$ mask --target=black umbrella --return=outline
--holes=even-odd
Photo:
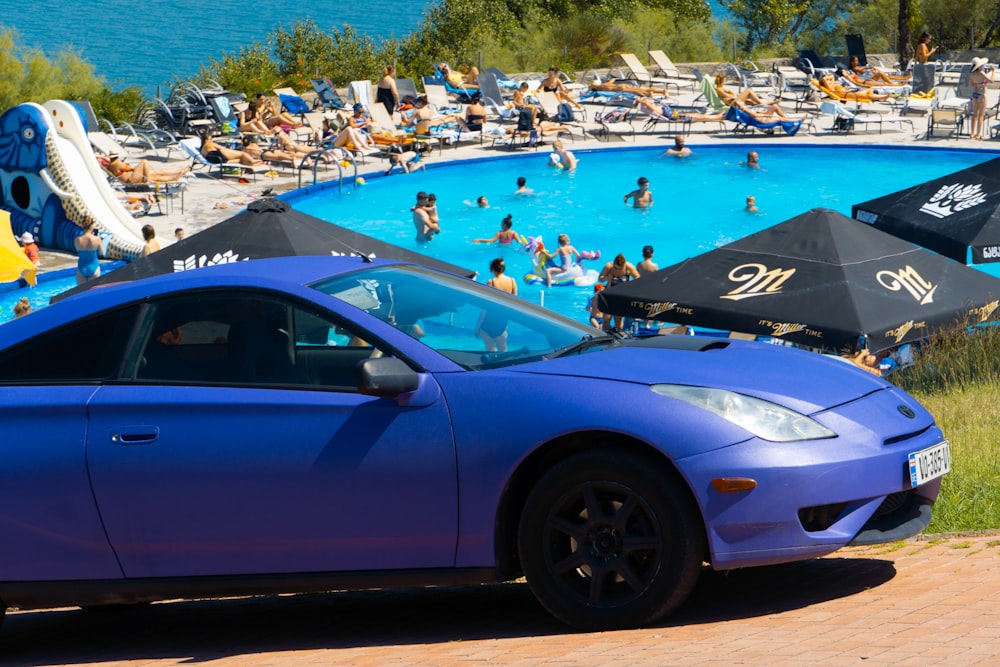
[[[907,189],[852,206],[852,216],[896,236],[966,264],[968,248],[972,248],[972,263],[1000,262],[1000,157],[989,161]]]
[[[472,278],[475,272],[355,232],[293,209],[288,203],[277,199],[266,198],[254,201],[242,212],[222,222],[89,282],[52,297],[53,302],[98,285],[136,280],[162,274],[192,269],[207,265],[271,257],[317,255],[362,255],[402,260]]]
[[[815,209],[725,246],[632,281],[601,291],[600,302],[605,313],[770,336],[819,348],[835,350],[854,347],[864,334],[872,352],[925,337],[938,329],[969,317],[969,322],[992,321],[1000,296],[1000,279],[932,253],[831,210]]]

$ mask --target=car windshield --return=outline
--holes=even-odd
[[[535,361],[559,351],[572,350],[577,353],[604,348],[600,345],[574,346],[577,342],[599,336],[600,332],[500,291],[463,278],[454,277],[411,265],[395,265],[353,272],[320,281],[310,287],[350,304],[390,324],[467,369],[478,370]]]

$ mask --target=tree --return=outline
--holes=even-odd
[[[913,0],[899,0],[899,6],[897,26],[898,26],[898,41],[897,45],[900,63],[909,63],[913,56],[912,37],[910,29],[910,19],[912,12],[912,6]]]

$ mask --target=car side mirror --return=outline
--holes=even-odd
[[[419,386],[419,374],[398,358],[390,357],[368,358],[358,363],[357,371],[358,390],[362,394],[394,399],[405,393],[416,391]]]

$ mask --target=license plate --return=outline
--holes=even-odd
[[[949,444],[947,440],[915,453],[910,453],[908,457],[911,487],[916,487],[924,484],[929,481],[944,475],[950,471],[950,453]]]

